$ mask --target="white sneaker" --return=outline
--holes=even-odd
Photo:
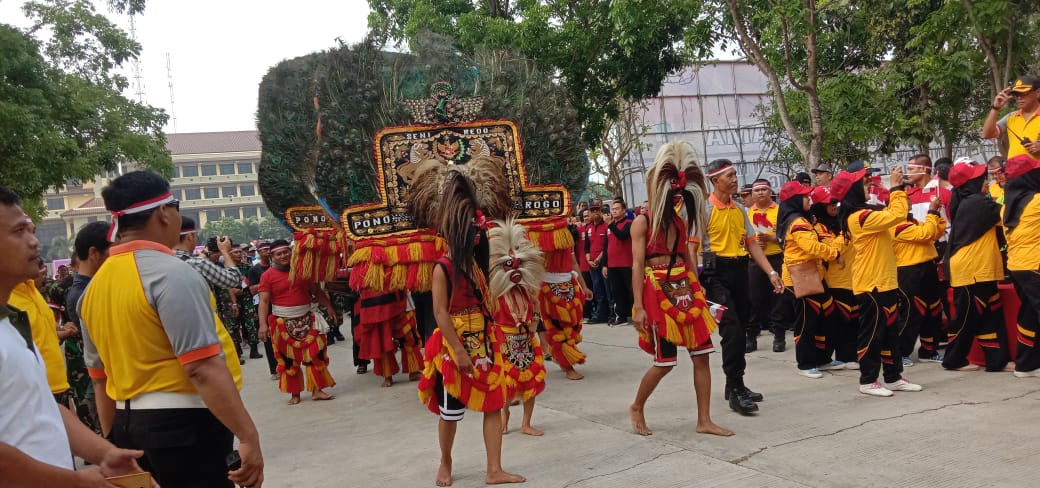
[[[914,364],[911,358],[909,357],[902,357],[902,364],[904,368],[912,367]]]
[[[883,386],[878,382],[876,381],[870,384],[860,385],[859,389],[861,393],[874,396],[889,397],[893,395],[893,392]]]
[[[924,388],[920,385],[909,382],[907,378],[902,377],[895,382],[891,383],[885,382],[884,385],[887,389],[894,391],[902,391],[913,392],[920,391]]]
[[[822,378],[823,374],[816,368],[812,368],[805,370],[798,370],[798,374],[806,377],[815,379]]]
[[[817,369],[821,371],[838,370],[842,370],[847,368],[846,363],[836,360],[832,360],[831,362],[817,367]]]
[[[1036,369],[1031,371],[1025,372],[1015,370],[1013,373],[1014,377],[1019,378],[1037,377],[1040,376],[1040,369]]]
[[[859,370],[860,368],[859,362],[851,361],[845,363],[845,369],[848,370]]]

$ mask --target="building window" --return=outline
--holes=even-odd
[[[249,174],[253,173],[253,167],[252,163],[248,162],[241,162],[237,164],[239,174]]]
[[[214,222],[220,220],[222,216],[221,214],[221,210],[217,209],[213,209],[211,210],[207,210],[206,213],[207,218],[207,222]]]
[[[46,201],[48,210],[64,210],[65,206],[64,198],[58,197],[56,198],[47,198]]]
[[[255,196],[255,189],[254,185],[251,184],[247,185],[240,185],[240,196],[244,197]]]
[[[199,213],[192,211],[187,211],[184,209],[182,209],[181,214],[182,218],[190,218],[198,227],[199,223]]]
[[[204,187],[203,189],[204,199],[214,199],[219,198],[218,189],[217,187]]]
[[[183,195],[183,193],[181,189],[171,189],[170,192],[173,197],[178,200],[184,200]]]
[[[243,207],[242,212],[243,218],[258,218],[258,209],[255,207]]]
[[[223,186],[221,189],[223,197],[234,197],[238,196],[237,193],[237,186],[233,185]]]
[[[201,190],[198,188],[189,188],[184,190],[184,196],[185,196],[184,200],[201,200]]]
[[[223,163],[219,165],[221,175],[235,175],[235,163]]]
[[[259,213],[260,217],[265,217],[267,214],[268,213],[266,208],[264,207],[259,207]]]
[[[98,217],[94,216],[88,216],[86,220],[87,220],[87,223],[91,223],[96,222],[98,221]]]
[[[195,177],[199,176],[198,169],[198,165],[181,165],[180,168],[180,177]]]
[[[229,217],[238,220],[240,217],[240,210],[237,208],[225,208],[223,211],[225,217]]]
[[[201,167],[201,176],[213,176],[217,175],[217,165],[213,164],[202,164]]]

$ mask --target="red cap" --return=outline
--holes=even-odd
[[[861,169],[855,172],[842,171],[835,176],[830,185],[830,191],[833,198],[839,200],[843,200],[850,189],[856,184],[861,184],[866,173],[866,169]]]
[[[979,164],[967,157],[961,157],[956,160],[951,169],[949,175],[949,182],[955,187],[959,187],[968,182],[985,174],[987,170],[987,166],[983,164]]]
[[[781,202],[785,201],[793,197],[801,195],[809,195],[813,191],[811,187],[804,185],[797,181],[789,181],[782,186],[778,197]]]
[[[1005,167],[1005,172],[1008,179],[1016,178],[1034,169],[1040,168],[1040,162],[1027,154],[1021,154],[1013,157],[1008,160]]]
[[[830,204],[833,198],[831,192],[829,188],[824,186],[815,186],[812,190],[810,197],[813,204],[821,203],[826,204]]]

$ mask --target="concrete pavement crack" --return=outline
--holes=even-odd
[[[975,406],[993,404],[1023,398],[1029,395],[1040,393],[1040,389],[1034,389],[1018,395],[988,401],[970,402],[958,402],[901,414],[889,417],[873,419],[869,419],[857,424],[839,429],[833,432],[818,434],[780,443],[775,445],[762,447],[752,452],[738,458],[728,461],[733,464],[740,465],[755,456],[767,450],[782,447],[801,442],[840,434],[866,425],[872,423],[897,419],[910,416],[942,410],[949,407],[964,406]]]
[[[621,473],[635,468],[647,463],[653,462],[663,457],[686,451],[686,449],[678,448],[676,450],[669,452],[659,454],[647,460],[640,461],[628,467],[615,471],[588,477],[576,480],[565,485],[561,488],[566,488],[591,480]]]

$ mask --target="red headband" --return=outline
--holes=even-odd
[[[717,176],[723,173],[729,169],[733,168],[732,163],[728,163],[715,170],[708,173],[707,175],[709,178]]]
[[[139,213],[157,208],[175,200],[171,193],[165,193],[165,194],[134,204],[122,210],[111,212],[112,218],[112,223],[107,238],[109,242],[115,242],[115,239],[118,234],[119,224],[118,225],[119,217],[126,215]]]

